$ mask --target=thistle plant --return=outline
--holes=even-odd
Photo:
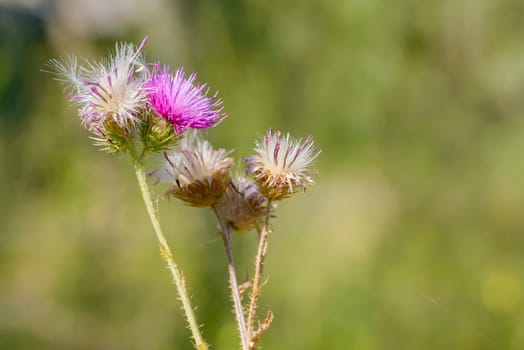
[[[117,43],[114,54],[107,58],[91,62],[84,59],[80,65],[77,58],[71,55],[64,61],[50,60],[49,67],[70,90],[69,99],[77,106],[82,125],[93,134],[94,143],[109,153],[128,153],[132,161],[142,197],[159,243],[161,255],[166,262],[174,280],[196,349],[207,349],[207,345],[203,338],[192,307],[184,277],[177,265],[160,226],[157,210],[153,204],[145,173],[145,159],[148,154],[161,152],[175,146],[181,133],[188,128],[207,128],[217,124],[226,116],[215,108],[222,103],[216,96],[208,97],[203,85],[195,84],[195,74],[186,79],[183,70],[178,70],[175,76],[171,75],[166,67],[162,72],[158,72],[158,63],[151,69],[140,54],[148,38],[145,38],[137,49],[131,44]]]
[[[214,148],[197,130],[218,126],[226,117],[218,93],[211,94],[207,84],[199,84],[195,74],[187,75],[181,67],[171,73],[170,67],[159,63],[147,64],[142,54],[147,38],[137,47],[126,43],[117,43],[113,54],[107,58],[93,61],[80,60],[71,55],[62,60],[51,60],[48,67],[66,87],[69,99],[78,109],[81,124],[90,132],[95,145],[108,153],[128,155],[132,161],[141,194],[160,247],[160,254],[171,272],[196,350],[209,349],[202,335],[190,300],[186,281],[162,232],[157,209],[153,204],[145,170],[146,162],[150,154],[163,161],[149,174],[156,177],[158,183],[169,184],[163,198],[174,197],[193,207],[210,207],[217,219],[219,234],[223,241],[226,255],[229,287],[242,350],[255,350],[261,336],[268,328],[274,316],[270,310],[255,328],[257,305],[263,287],[263,272],[270,232],[270,219],[275,217],[276,203],[313,184],[316,172],[311,166],[319,152],[310,135],[303,141],[270,129],[263,138],[255,143],[255,154],[245,158],[246,175],[231,174],[234,161],[229,150]],[[257,231],[259,240],[252,280],[239,286],[232,248],[233,232],[243,232]],[[250,288],[248,305],[243,304],[242,293]]]

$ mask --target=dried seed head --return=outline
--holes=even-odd
[[[314,184],[312,176],[317,172],[311,168],[311,164],[320,152],[314,144],[312,137],[309,135],[303,143],[301,139],[293,139],[289,133],[282,137],[280,131],[273,132],[270,128],[261,143],[257,141],[255,149],[256,154],[245,159],[247,167],[247,174],[253,174],[256,182],[259,186],[260,192],[270,200],[279,200],[290,196],[300,188],[305,190],[308,185]]]
[[[167,195],[176,197],[195,207],[203,207],[215,204],[227,189],[229,181],[229,171],[233,162],[232,158],[226,157],[229,152],[223,149],[214,150],[208,141],[202,139],[194,132],[187,132],[184,138],[176,151],[169,152],[164,152],[165,157],[165,161],[162,167],[158,169],[155,173],[160,181],[170,183],[171,187],[168,190]]]
[[[263,223],[268,210],[266,197],[261,194],[255,184],[245,178],[238,178],[231,181],[227,190],[217,203],[216,206],[218,212],[225,222],[229,224],[232,229],[238,232],[247,231]]]

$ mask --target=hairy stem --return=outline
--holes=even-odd
[[[226,251],[228,262],[229,281],[236,319],[241,340],[241,345],[243,350],[248,350],[249,346],[249,341],[241,299],[236,274],[231,244],[231,228],[224,221],[214,205],[213,208],[221,227],[221,235],[223,239]]]
[[[208,346],[204,340],[191,305],[189,294],[186,286],[184,277],[174,261],[171,251],[162,232],[159,220],[151,198],[149,188],[146,181],[146,177],[143,164],[140,160],[135,159],[134,165],[137,179],[147,211],[154,229],[157,238],[159,242],[161,256],[165,260],[173,278],[188,324],[190,330],[197,350],[207,350]]]
[[[249,350],[256,349],[256,344],[252,341],[254,333],[254,323],[256,315],[256,309],[259,296],[262,288],[261,284],[265,259],[267,250],[269,233],[270,233],[269,225],[271,202],[271,200],[268,200],[267,207],[267,212],[264,225],[260,233],[259,244],[255,264],[255,273],[253,279],[253,283],[250,295],[250,300],[248,312],[247,330],[250,341],[250,345]]]

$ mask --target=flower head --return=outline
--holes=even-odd
[[[79,108],[79,112],[83,125],[88,129],[100,135],[104,135],[105,123],[115,124],[118,128],[127,128],[139,120],[139,114],[146,105],[147,99],[145,83],[147,71],[140,54],[147,40],[146,37],[137,49],[132,44],[122,43],[116,43],[114,55],[102,60],[91,62],[84,60],[85,65],[79,65],[75,56],[69,56],[66,63],[51,59],[49,66],[60,76],[59,80],[69,84],[73,92],[68,96]]]
[[[195,84],[196,74],[192,74],[186,78],[184,70],[180,68],[174,74],[170,74],[168,66],[164,66],[161,71],[159,63],[155,64],[150,78],[147,84],[149,101],[156,113],[169,121],[172,125],[176,134],[182,133],[188,128],[200,129],[214,126],[221,122],[226,116],[222,111],[222,100],[215,95],[208,97],[209,89],[206,84]]]
[[[314,144],[312,137],[308,136],[305,141],[294,139],[288,134],[282,138],[280,131],[273,132],[270,128],[267,134],[263,139],[261,143],[257,141],[255,149],[256,154],[245,159],[247,167],[247,174],[253,174],[261,192],[269,199],[276,200],[288,197],[296,191],[297,187],[305,190],[306,186],[314,183],[312,175],[317,174],[310,166],[320,152]]]
[[[230,225],[232,229],[238,232],[246,231],[256,227],[260,224],[262,224],[268,213],[267,201],[265,196],[261,194],[256,185],[252,182],[242,177],[231,180],[228,188],[216,205],[217,210],[226,223]]]
[[[168,190],[167,195],[172,195],[195,207],[203,207],[215,204],[225,191],[229,182],[229,170],[233,162],[231,158],[227,157],[228,152],[223,149],[214,150],[209,142],[200,138],[194,132],[186,134],[179,146],[178,150],[169,153],[165,152],[165,162],[162,167],[153,172],[157,175],[159,181],[170,183],[171,187]]]

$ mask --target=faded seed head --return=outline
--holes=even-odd
[[[311,168],[311,164],[316,158],[320,152],[314,144],[312,137],[309,135],[303,143],[301,139],[293,139],[289,133],[282,137],[280,131],[273,132],[270,128],[261,142],[257,141],[255,149],[255,155],[245,158],[247,169],[247,174],[253,174],[256,182],[259,186],[260,192],[270,200],[279,200],[290,196],[300,188],[305,190],[308,185],[314,184],[313,176],[317,172]]]
[[[120,128],[127,130],[138,121],[140,112],[145,108],[147,100],[145,83],[147,74],[144,63],[140,54],[147,40],[146,37],[137,49],[131,44],[117,42],[114,54],[106,59],[92,62],[83,60],[84,65],[79,65],[76,57],[71,55],[63,62],[56,60],[51,60],[49,66],[58,76],[57,80],[67,83],[71,89],[70,100],[78,106],[82,124],[89,130],[101,136],[104,134],[104,125],[113,123]]]
[[[245,178],[237,178],[230,181],[229,186],[224,194],[216,204],[217,210],[226,223],[228,223],[232,229],[238,232],[246,231],[255,228],[263,222],[267,215],[268,208],[266,204],[268,200],[259,191],[257,185]]]
[[[170,183],[171,185],[167,192],[168,196],[172,195],[195,207],[203,207],[215,204],[223,194],[228,186],[229,180],[229,171],[233,162],[232,158],[226,157],[229,152],[223,149],[214,150],[208,141],[202,139],[194,132],[188,132],[185,136],[180,145],[178,150],[164,153],[165,157],[165,161],[162,167],[158,169],[155,173],[160,181]]]

